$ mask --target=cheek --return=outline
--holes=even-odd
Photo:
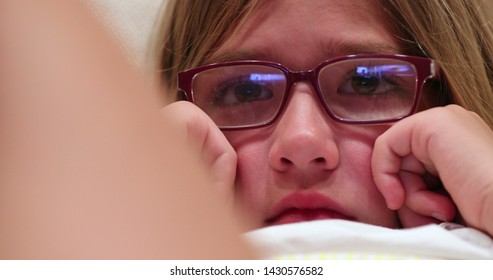
[[[248,130],[244,132],[229,132],[225,134],[237,154],[238,162],[235,186],[237,204],[246,209],[255,213],[260,212],[265,207],[269,205],[268,187],[269,167],[268,159],[269,143],[268,137],[265,137],[258,133],[249,135]]]
[[[374,140],[363,141],[361,140],[354,140],[352,139],[341,142],[338,147],[340,154],[340,161],[336,175],[345,179],[346,181],[351,182],[353,186],[358,186],[359,191],[370,192],[375,188],[373,182],[371,170],[371,158],[373,150],[373,144]],[[362,195],[359,197],[367,197],[367,195]]]
[[[353,127],[347,128],[344,133],[337,136],[337,143],[341,159],[340,165],[343,166],[347,164],[351,165],[359,171],[365,171],[363,172],[366,176],[371,171],[370,168],[371,158],[373,151],[373,147],[376,139],[390,127],[389,125],[377,125],[379,126]]]
[[[347,137],[340,141],[338,145],[341,157],[340,165],[338,167],[338,171],[333,175],[337,176],[337,181],[341,182],[345,187],[341,190],[340,196],[345,198],[347,204],[358,212],[360,221],[367,223],[390,227],[395,227],[399,225],[396,223],[395,212],[389,211],[382,196],[374,184],[371,166],[371,161],[374,143],[377,137],[383,133],[389,127],[371,127],[356,137]]]

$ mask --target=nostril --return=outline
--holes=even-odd
[[[312,161],[318,164],[324,164],[326,163],[326,159],[323,157],[317,157]],[[280,160],[283,165],[289,165],[293,164],[293,162],[287,158],[284,157],[280,159]]]
[[[288,165],[292,164],[292,161],[288,159],[283,157],[282,159],[281,157],[281,163],[285,165]]]

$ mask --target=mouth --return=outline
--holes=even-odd
[[[303,194],[299,193],[294,193],[289,195],[276,204],[268,217],[265,221],[265,225],[277,225],[309,221],[331,219],[355,220],[356,219],[345,213],[342,207],[328,197],[318,193]]]

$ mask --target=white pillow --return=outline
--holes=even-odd
[[[142,67],[144,62],[149,38],[159,11],[162,4],[167,0],[88,0],[88,2],[98,16],[101,17],[107,28],[115,34],[117,39],[128,53],[130,58],[137,66]]]
[[[350,221],[340,220],[322,220],[267,227],[249,232],[243,235],[262,255],[266,259],[493,259],[493,240],[485,234],[474,229],[450,223],[443,223],[439,225],[430,225],[407,229],[392,229]]]

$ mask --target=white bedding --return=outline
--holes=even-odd
[[[260,251],[265,259],[493,259],[493,240],[485,234],[472,228],[467,228],[451,223],[444,223],[440,225],[430,225],[409,229],[391,229],[355,222],[340,220],[324,220],[268,227],[245,233],[244,237]]]
[[[167,0],[86,0],[94,11],[96,15],[100,17],[106,26],[115,36],[127,52],[130,58],[137,66],[142,67],[145,61],[146,51],[148,41],[161,5]]]

